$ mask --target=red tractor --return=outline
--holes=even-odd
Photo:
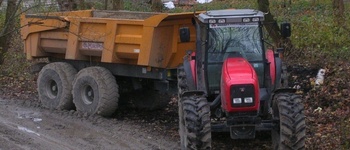
[[[231,139],[250,139],[255,138],[256,131],[271,131],[273,149],[305,149],[305,132],[306,128],[304,110],[301,97],[295,94],[295,89],[288,88],[287,83],[286,71],[282,66],[282,62],[279,56],[280,51],[275,52],[266,48],[267,43],[263,37],[263,29],[264,13],[259,11],[247,9],[241,10],[222,10],[208,11],[200,14],[193,19],[196,30],[196,51],[189,51],[182,66],[178,68],[178,80],[179,131],[181,138],[181,145],[182,149],[211,149],[211,132],[230,132]],[[290,37],[290,24],[286,23],[281,25],[281,35],[285,37]],[[188,41],[190,33],[188,28],[182,28],[180,31],[180,37],[181,41]]]

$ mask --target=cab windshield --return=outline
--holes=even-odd
[[[229,57],[237,56],[241,56],[249,61],[263,61],[262,50],[262,44],[261,44],[259,28],[258,23],[254,24],[228,24],[230,25],[225,24],[220,26],[220,24],[212,24],[209,26],[208,49],[208,62],[222,62]]]
[[[242,57],[249,61],[256,72],[260,81],[259,85],[263,87],[264,68],[263,57],[263,53],[262,42],[260,34],[260,29],[258,23],[252,24],[223,24],[225,25],[217,24],[210,24],[209,27],[207,50],[207,71],[208,83],[209,91],[213,91],[217,93],[220,88],[220,83],[222,67],[223,63],[227,58],[234,57]]]

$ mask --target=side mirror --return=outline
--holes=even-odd
[[[190,40],[190,32],[189,27],[183,27],[179,29],[180,39],[181,42],[189,42]]]
[[[291,24],[289,23],[281,23],[281,36],[284,38],[290,37],[291,35]]]

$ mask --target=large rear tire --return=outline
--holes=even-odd
[[[272,130],[272,137],[273,149],[278,150],[294,150],[305,149],[306,128],[305,121],[304,108],[300,96],[290,93],[282,93],[277,95],[276,94],[273,104],[273,118],[279,121],[276,128]]]
[[[177,74],[178,80],[178,106],[179,124],[179,131],[180,139],[181,149],[185,150],[185,127],[183,111],[183,106],[181,96],[184,93],[182,92],[188,91],[187,81],[186,76],[186,74],[184,70],[183,66],[182,66],[178,68],[178,76]]]
[[[100,67],[87,67],[89,68],[82,69],[77,75],[74,81],[73,86],[73,101],[76,106],[77,110],[89,114],[87,115],[97,114],[103,116],[109,116],[114,113],[118,106],[118,98],[119,100],[118,87],[115,78],[111,73],[111,72],[104,68]]]
[[[71,93],[73,80],[77,72],[75,68],[68,63],[60,62],[56,62],[45,65],[39,73],[37,82],[39,99],[42,103],[43,107],[51,109],[73,109],[74,105],[72,99],[72,95]]]
[[[203,96],[194,95],[190,96],[181,97],[180,101],[182,109],[182,114],[183,118],[182,123],[180,121],[180,128],[183,124],[182,131],[180,129],[181,145],[182,149],[199,150],[207,149],[211,149],[211,131],[210,110],[210,106],[207,101],[207,99]]]

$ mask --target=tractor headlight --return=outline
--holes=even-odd
[[[233,104],[241,104],[242,103],[242,99],[240,98],[233,98]]]
[[[253,98],[251,97],[245,97],[244,99],[244,103],[253,103]]]

